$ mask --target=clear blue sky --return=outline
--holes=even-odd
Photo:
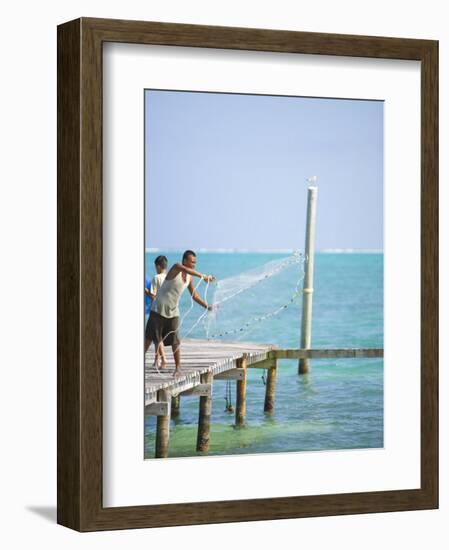
[[[383,102],[350,100],[146,90],[145,95],[145,125],[146,247],[166,249],[203,248],[270,249],[303,248],[308,177],[316,174],[318,189],[316,249],[341,248],[383,249]]]

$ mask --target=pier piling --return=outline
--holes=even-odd
[[[172,396],[171,401],[171,418],[178,417],[180,413],[180,395],[176,395],[178,396]]]
[[[167,414],[157,416],[156,435],[156,447],[155,458],[164,458],[168,457],[169,449],[170,420],[170,410],[171,400],[167,391],[163,390],[159,390],[157,393],[158,402],[164,402],[168,403]]]
[[[267,369],[267,375],[265,395],[264,410],[265,413],[272,413],[274,409],[275,397],[276,381],[277,367],[277,363],[276,359],[272,360],[272,366]]]
[[[246,393],[247,363],[247,359],[245,353],[243,357],[237,360],[237,368],[243,369],[244,375],[241,380],[237,380],[236,385],[236,404],[235,427],[242,427],[245,425],[246,411]]]
[[[210,427],[212,407],[212,398],[211,393],[208,395],[204,395],[199,398],[199,414],[198,425],[197,444],[196,451],[206,452],[209,450],[210,436]],[[211,371],[201,375],[201,384],[212,384],[213,377]]]

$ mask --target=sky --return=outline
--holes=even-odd
[[[304,249],[308,178],[316,175],[318,190],[315,249],[383,249],[383,102],[378,101],[145,90],[145,247],[163,249],[214,249],[277,250]]]

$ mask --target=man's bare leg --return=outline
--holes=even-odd
[[[160,342],[156,349],[153,365],[157,368],[159,367],[159,359],[161,359],[161,368],[167,367],[167,361],[165,353],[165,349],[163,344],[164,343]],[[152,342],[150,338],[145,337],[144,350],[144,354],[146,354]]]
[[[146,337],[145,336],[144,350],[145,355],[151,344],[151,339]]]
[[[152,342],[150,338],[145,337],[144,350],[144,354],[146,354]],[[158,348],[156,348],[155,356],[153,364],[153,366],[158,367],[159,365],[158,357],[159,355]]]
[[[163,342],[160,342],[157,348],[156,356],[155,361],[157,361],[157,364],[159,364],[159,359],[161,360],[160,367],[164,369],[167,365],[167,360],[165,352],[165,348]]]
[[[152,342],[150,338],[145,337],[144,350],[144,356],[145,356]],[[155,353],[155,357],[153,363],[153,367],[156,367],[157,371],[159,366],[158,355],[157,347],[155,346],[156,348]]]
[[[175,366],[174,377],[180,376],[179,375],[181,371],[181,356],[180,345],[173,345],[172,348],[175,362]]]

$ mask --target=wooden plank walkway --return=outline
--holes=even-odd
[[[153,365],[154,357],[154,346],[148,351],[145,357],[145,406],[157,401],[157,391],[165,390],[174,396],[200,385],[202,374],[210,373],[214,376],[236,368],[239,360],[245,356],[247,366],[267,360],[269,352],[276,349],[276,345],[241,342],[233,342],[195,339],[181,341],[181,374],[177,378],[173,378],[174,366],[171,347],[166,347],[166,353],[168,364],[167,368],[158,371]]]

